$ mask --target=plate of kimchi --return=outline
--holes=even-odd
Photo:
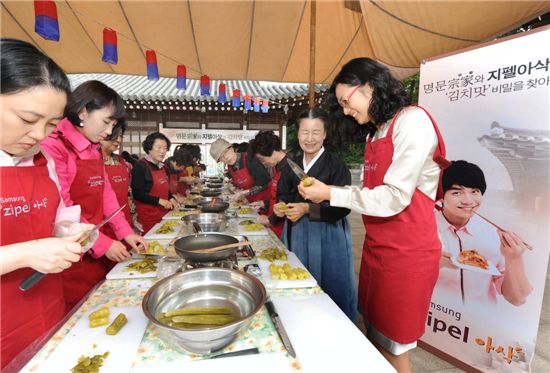
[[[495,275],[501,275],[500,271],[496,267],[492,262],[488,260],[483,256],[476,250],[464,250],[458,255],[451,258],[452,263],[456,266],[460,268],[477,272],[486,274]]]

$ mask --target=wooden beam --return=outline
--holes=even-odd
[[[316,0],[310,0],[310,57],[309,92],[309,106],[310,110],[314,108],[315,104],[315,46],[316,42],[315,38],[316,34]]]

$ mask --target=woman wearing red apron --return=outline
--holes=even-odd
[[[106,140],[100,141],[103,160],[107,176],[118,201],[119,205],[126,205],[123,210],[126,221],[133,227],[133,218],[131,213],[131,209],[133,202],[129,197],[130,173],[131,165],[127,163],[123,157],[114,153],[120,147],[126,127],[126,122],[120,120],[113,129],[112,133]],[[116,239],[116,235],[109,225],[104,225],[101,231],[112,239]]]
[[[416,341],[424,332],[431,297],[438,275],[441,250],[434,214],[434,207],[441,171],[447,164],[443,140],[435,123],[423,108],[407,106],[409,101],[401,82],[393,78],[387,68],[369,58],[358,58],[347,63],[336,77],[330,89],[330,99],[336,117],[342,119],[344,115],[352,117],[358,125],[369,124],[372,130],[368,137],[365,151],[363,188],[353,187],[332,187],[315,180],[312,186],[299,188],[303,196],[312,200],[329,200],[332,206],[347,207],[363,214],[366,232],[359,278],[359,302],[368,326],[367,335],[398,371],[410,371],[409,350],[416,346]]]
[[[169,185],[169,177],[163,162],[165,156],[170,148],[171,144],[168,138],[159,132],[148,134],[142,145],[146,154],[145,157],[136,162],[132,170],[132,179],[131,183],[132,193],[135,202],[138,221],[143,228],[144,232],[148,232],[154,225],[161,221],[162,217],[171,209],[179,207],[179,203],[171,196]]]
[[[275,173],[269,185],[270,196],[269,205],[264,207],[264,210],[267,210],[267,215],[261,214],[259,218],[259,222],[271,228],[276,233],[278,237],[281,237],[285,219],[281,218],[274,214],[274,206],[277,202],[277,185],[281,177],[282,171],[287,167],[286,154],[282,149],[280,138],[271,131],[260,131],[251,143],[251,151],[262,164],[269,168],[274,169]]]
[[[193,164],[193,158],[190,152],[184,148],[178,148],[171,157],[167,158],[165,165],[169,178],[169,191],[178,203],[183,203],[186,195],[185,191],[186,187],[184,182],[180,182],[180,178],[182,174],[187,175],[186,167]]]
[[[0,341],[1,371],[24,349],[38,340],[58,323],[66,315],[60,272],[79,260],[81,248],[76,236],[63,239],[52,237],[56,221],[67,220],[79,221],[79,207],[67,209],[61,199],[53,161],[40,151],[39,144],[48,134],[62,117],[70,90],[70,83],[62,70],[50,59],[28,43],[12,39],[1,39],[0,130],[2,134],[0,138],[0,249],[2,253],[0,280]],[[19,289],[20,283],[35,271],[49,274],[25,293]],[[8,370],[15,371],[26,361],[15,362]]]
[[[248,152],[236,152],[230,143],[220,138],[211,144],[210,151],[211,156],[218,162],[221,162],[228,166],[229,174],[232,180],[232,184],[241,190],[234,195],[232,199],[239,199],[244,196],[249,202],[260,201],[268,201],[270,197],[269,183],[271,178],[267,169],[253,156],[249,157]]]
[[[107,176],[97,144],[108,137],[119,119],[123,119],[125,114],[122,100],[116,92],[99,81],[89,81],[80,85],[73,91],[65,111],[66,118],[59,123],[54,131],[42,144],[42,148],[55,160],[57,173],[62,188],[61,192],[66,206],[80,205],[82,213],[81,217],[82,221],[96,225],[120,207]],[[121,262],[130,256],[124,244],[101,233],[93,247],[81,261],[63,274],[66,305],[68,310],[72,309],[96,284],[104,278],[112,262]],[[109,222],[118,240],[123,239],[137,251],[141,251],[140,246],[147,247],[143,238],[135,234],[125,218],[124,214],[117,214]]]

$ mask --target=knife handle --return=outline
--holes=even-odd
[[[278,314],[277,311],[276,311],[273,303],[271,302],[273,301],[266,301],[265,304],[267,310],[270,316],[274,317],[279,315]]]
[[[33,273],[21,282],[19,286],[19,289],[23,291],[27,291],[43,278],[46,274],[36,271]]]

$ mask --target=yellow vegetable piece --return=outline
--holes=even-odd
[[[312,185],[313,184],[313,180],[307,176],[302,179],[303,185],[304,187],[308,187]]]
[[[102,308],[93,312],[88,316],[89,320],[95,319],[98,318],[103,318],[107,317],[108,318],[110,313],[109,308],[110,307],[102,307]]]
[[[106,333],[109,335],[116,335],[128,321],[124,313],[119,313],[121,314],[118,314],[114,321],[106,328]]]
[[[102,317],[91,319],[89,321],[89,325],[92,329],[93,328],[101,326],[106,325],[109,323],[109,318],[108,316],[106,317]]]

